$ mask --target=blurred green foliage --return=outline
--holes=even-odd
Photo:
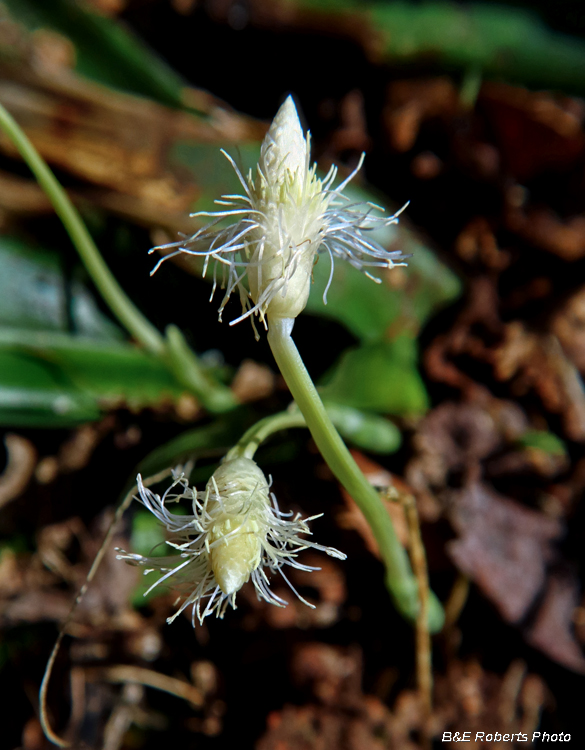
[[[432,66],[436,70],[464,73],[480,70],[483,76],[531,86],[559,88],[568,92],[581,93],[585,92],[585,41],[550,30],[533,12],[497,3],[459,3],[440,0],[413,2],[406,0],[291,0],[302,14],[305,24],[310,25],[312,13],[323,29],[323,14],[325,14],[332,30],[342,29],[349,37],[354,29],[357,40],[365,47],[372,58],[389,65]]]
[[[393,340],[368,343],[346,350],[342,355],[338,364],[329,375],[321,392],[323,399],[342,402],[358,409],[401,416],[420,416],[428,409],[428,400],[425,388],[417,369],[417,349],[414,340],[406,335],[401,335]]]
[[[547,431],[537,430],[528,430],[518,439],[518,443],[522,448],[538,450],[554,456],[567,456],[567,450],[564,442],[555,434]]]
[[[32,31],[40,29],[50,29],[58,32],[71,41],[75,47],[77,72],[106,86],[147,97],[176,108],[182,106],[182,90],[188,83],[126,26],[95,11],[88,4],[67,0],[2,0],[11,16]]]
[[[121,332],[98,308],[90,292],[78,281],[68,281],[61,265],[58,253],[39,248],[14,237],[0,236],[0,261],[3,271],[0,277],[0,425],[13,426],[58,427],[98,419],[103,409],[122,405],[135,410],[177,401],[184,390],[159,360],[123,340]]]

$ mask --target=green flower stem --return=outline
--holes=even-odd
[[[232,410],[237,406],[237,401],[231,389],[215,381],[202,367],[198,359],[187,343],[180,329],[174,325],[170,325],[165,329],[168,358],[168,362],[179,381],[193,392],[210,412],[219,414]]]
[[[287,410],[266,417],[250,427],[233,448],[229,452],[225,458],[230,459],[241,457],[253,459],[257,449],[266,439],[276,432],[293,428],[307,428],[307,422],[294,401]],[[340,433],[352,441],[357,437],[361,437],[361,444],[371,442],[373,446],[375,440],[388,440],[387,431],[380,429],[380,425],[376,423],[369,423],[372,417],[350,407],[343,405],[325,402],[324,407],[331,421]],[[367,426],[368,433],[366,442],[363,426]]]
[[[293,408],[266,417],[256,423],[247,430],[238,442],[226,455],[225,460],[230,460],[241,457],[253,459],[257,449],[269,436],[279,431],[292,428],[306,427],[307,425],[305,418],[301,412],[293,404]]]
[[[355,462],[331,421],[290,335],[294,321],[289,319],[269,320],[268,341],[278,366],[299,408],[324,459],[336,477],[356,502],[367,520],[375,536],[386,570],[386,585],[399,611],[412,622],[416,621],[419,604],[417,580],[413,574],[406,552],[399,542],[391,520],[377,492],[368,481]],[[429,630],[436,633],[442,628],[444,617],[442,607],[432,592],[429,601]]]
[[[0,127],[13,143],[53,205],[55,211],[61,220],[95,285],[112,312],[129,333],[146,349],[169,364],[179,380],[191,390],[209,411],[219,413],[235,408],[236,400],[228,388],[212,381],[181,337],[171,330],[167,329],[167,341],[129,299],[114,277],[98,250],[79,213],[52,172],[23,131],[6,109],[0,103]]]

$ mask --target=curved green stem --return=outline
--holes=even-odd
[[[218,383],[214,383],[204,370],[176,327],[168,327],[166,340],[130,300],[116,280],[101,255],[75,206],[48,166],[18,124],[0,103],[0,127],[11,140],[47,195],[98,290],[114,315],[129,333],[151,353],[164,359],[180,381],[191,390],[208,410],[215,413],[221,413],[234,408],[237,403],[230,389]]]
[[[174,325],[170,325],[165,329],[168,361],[177,379],[197,396],[208,410],[213,413],[224,413],[233,409],[237,406],[237,401],[231,389],[219,382],[215,382],[202,366],[199,360],[187,343],[180,329]]]
[[[142,314],[127,297],[104,261],[77,210],[47,164],[38,153],[24,132],[4,107],[0,103],[0,126],[12,141],[50,200],[101,295],[121,324],[147,349],[158,356],[165,352],[165,341],[161,334]]]
[[[303,427],[307,426],[306,421],[302,413],[296,408],[289,408],[288,410],[272,415],[266,417],[260,420],[247,430],[237,443],[226,455],[225,460],[230,460],[242,457],[252,459],[261,443],[265,441],[269,436],[279,431],[291,428]]]
[[[349,440],[369,449],[375,449],[376,441],[380,441],[387,446],[391,443],[393,448],[396,441],[395,427],[376,415],[369,415],[351,407],[344,405],[324,402],[325,409],[330,419],[340,434]],[[258,447],[271,435],[279,431],[294,428],[307,427],[306,420],[294,401],[287,410],[264,418],[248,429],[238,442],[229,452],[226,458],[231,459],[238,457],[253,458]]]
[[[410,565],[407,554],[398,539],[391,520],[377,492],[368,481],[355,462],[331,421],[290,335],[294,320],[269,320],[268,341],[278,366],[300,410],[323,457],[334,474],[359,506],[374,533],[386,570],[386,585],[399,611],[411,621],[415,621],[419,607],[417,582]],[[429,601],[429,629],[433,632],[440,630],[444,619],[442,607],[432,592]]]

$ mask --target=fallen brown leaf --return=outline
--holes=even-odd
[[[266,126],[252,119],[232,112],[228,106],[207,92],[187,88],[186,97],[202,113],[198,116],[165,107],[149,100],[114,91],[78,76],[62,51],[71,47],[68,40],[51,32],[31,36],[20,26],[4,18],[0,36],[0,47],[7,46],[11,52],[0,61],[0,99],[24,130],[43,158],[49,163],[89,183],[98,191],[92,196],[98,204],[152,226],[158,222],[176,229],[176,221],[185,224],[184,216],[200,192],[189,172],[172,162],[171,151],[177,141],[224,145],[228,143],[261,140]],[[46,211],[46,202],[34,187],[11,177],[18,190],[16,196],[1,199],[0,204],[8,209],[16,200],[15,210],[21,212]],[[0,150],[13,157],[18,155],[11,141],[0,133]]]
[[[503,325],[498,314],[499,302],[494,281],[485,277],[476,279],[472,282],[467,304],[448,333],[437,336],[425,352],[424,361],[429,377],[460,390],[467,401],[485,405],[497,403],[486,384],[479,383],[462,368],[460,358],[464,356],[491,366],[496,380],[509,383],[510,394],[516,398],[525,396],[532,391],[538,395],[546,411],[562,416],[565,432],[569,440],[585,441],[585,389],[577,369],[567,356],[554,334],[529,331],[524,323],[518,320]]]
[[[585,388],[577,370],[564,353],[555,335],[529,332],[522,323],[517,321],[505,326],[503,343],[493,353],[494,374],[500,381],[510,381],[515,395],[521,396],[532,390],[536,392],[548,411],[562,416],[566,434],[571,439],[577,441],[585,441]]]
[[[547,587],[543,601],[539,608],[535,621],[528,629],[525,635],[527,641],[558,663],[578,673],[585,674],[585,657],[576,639],[573,626],[574,616],[578,603],[578,582],[575,577],[569,574],[564,575],[555,573],[548,577]]]
[[[518,405],[512,402],[487,397],[476,403],[462,403],[446,402],[433,409],[419,425],[413,439],[416,454],[407,465],[405,476],[420,500],[424,497],[440,496],[445,487],[450,484],[452,475],[458,476],[460,482],[474,481],[482,475],[486,466],[491,466],[491,461],[486,462],[494,452],[501,451],[508,443],[513,442],[525,432],[528,426],[528,420]],[[506,453],[498,460],[503,461],[510,453]],[[436,516],[441,515],[438,509]]]
[[[494,604],[504,619],[512,623],[518,623],[525,616],[544,586],[547,565],[553,558],[552,543],[560,537],[562,530],[560,522],[528,508],[498,494],[485,484],[477,482],[459,491],[451,491],[448,513],[450,520],[459,538],[448,545],[448,550],[459,570],[473,580]]]

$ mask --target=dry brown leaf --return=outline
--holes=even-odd
[[[486,386],[477,382],[453,362],[453,358],[463,354],[468,354],[475,358],[489,361],[491,353],[484,340],[485,335],[491,340],[497,340],[501,337],[503,328],[498,312],[499,306],[498,292],[492,278],[480,277],[470,280],[466,306],[459,315],[453,327],[447,333],[437,336],[423,354],[425,368],[431,380],[441,382],[460,390],[469,401],[489,401],[493,398]]]
[[[10,214],[20,214],[26,216],[30,215],[49,214],[53,212],[53,208],[49,199],[36,181],[17,176],[4,171],[0,171],[0,208]]]
[[[536,392],[546,410],[562,416],[565,432],[569,440],[585,441],[585,389],[577,369],[564,352],[557,338],[551,333],[530,332],[520,320],[503,325],[498,314],[499,303],[494,280],[486,278],[479,278],[472,281],[467,304],[448,333],[437,336],[426,351],[423,359],[430,378],[461,390],[466,400],[484,405],[497,403],[486,386],[477,382],[463,370],[457,359],[463,355],[492,366],[495,378],[500,381],[508,381],[511,394],[518,398],[532,391]]]
[[[330,148],[331,152],[336,155],[346,151],[354,151],[358,153],[369,150],[371,146],[371,139],[368,133],[365,112],[365,105],[363,93],[358,88],[347,93],[340,103],[339,112],[341,122],[339,128],[332,133]]]
[[[459,491],[450,492],[448,515],[459,538],[448,545],[448,551],[459,569],[476,583],[488,598],[493,602],[504,619],[512,623],[518,623],[525,616],[544,586],[547,565],[553,558],[552,543],[561,536],[562,528],[560,522],[528,508],[498,494],[488,486],[477,482]]]
[[[268,717],[268,729],[257,745],[257,750],[338,750],[342,747],[348,750],[385,750],[387,746],[383,738],[375,737],[371,731],[369,739],[363,730],[360,719],[354,716],[341,713],[334,709],[314,705],[300,706],[287,705],[281,711],[273,712]],[[354,739],[358,733],[357,744]]]
[[[465,481],[472,481],[482,475],[486,459],[510,442],[514,441],[527,430],[528,422],[522,410],[513,402],[486,398],[480,403],[460,403],[446,402],[432,410],[421,423],[412,441],[417,453],[407,466],[406,477],[420,499],[431,496],[433,491],[440,499],[442,490],[449,484],[453,472]],[[488,461],[486,466],[490,467],[492,462]]]
[[[309,643],[299,646],[295,651],[291,667],[293,679],[300,688],[309,688],[320,705],[285,706],[283,710],[271,713],[268,717],[266,732],[257,745],[258,750],[338,750],[342,747],[348,750],[384,750],[389,747],[387,743],[389,735],[385,725],[388,717],[388,709],[374,697],[363,695],[361,688],[362,661],[361,652],[357,647],[343,648],[317,643]]]
[[[499,380],[510,381],[515,395],[521,396],[532,390],[536,392],[549,412],[562,415],[566,435],[571,439],[577,441],[585,441],[585,388],[576,368],[564,353],[557,338],[551,334],[530,333],[521,322],[516,322],[504,326],[504,341],[493,353],[494,374]]]
[[[99,190],[92,197],[98,204],[152,226],[158,221],[175,229],[177,220],[185,224],[184,216],[199,193],[190,173],[171,162],[170,153],[177,140],[213,144],[261,140],[266,126],[252,119],[233,112],[223,103],[206,92],[188,88],[186,95],[203,114],[199,117],[165,107],[149,100],[114,91],[77,76],[67,62],[63,63],[60,48],[69,41],[53,33],[43,32],[44,36],[27,35],[21,27],[5,20],[0,36],[11,49],[11,56],[3,57],[0,67],[0,99],[24,130],[43,158],[49,163],[89,183]],[[16,209],[20,211],[46,210],[46,204],[31,186],[20,184]],[[5,135],[0,135],[0,150],[11,156],[18,156],[14,146]],[[60,62],[54,64],[55,54]]]
[[[0,624],[4,628],[10,628],[18,625],[50,621],[60,622],[64,620],[70,608],[71,598],[68,594],[56,591],[30,591],[21,593],[15,597],[7,600],[0,600]]]
[[[574,618],[578,603],[578,582],[573,575],[553,573],[549,578],[543,602],[540,606],[534,623],[526,632],[525,637],[530,644],[543,652],[556,662],[578,673],[585,674],[585,657],[576,639],[573,626]]]

